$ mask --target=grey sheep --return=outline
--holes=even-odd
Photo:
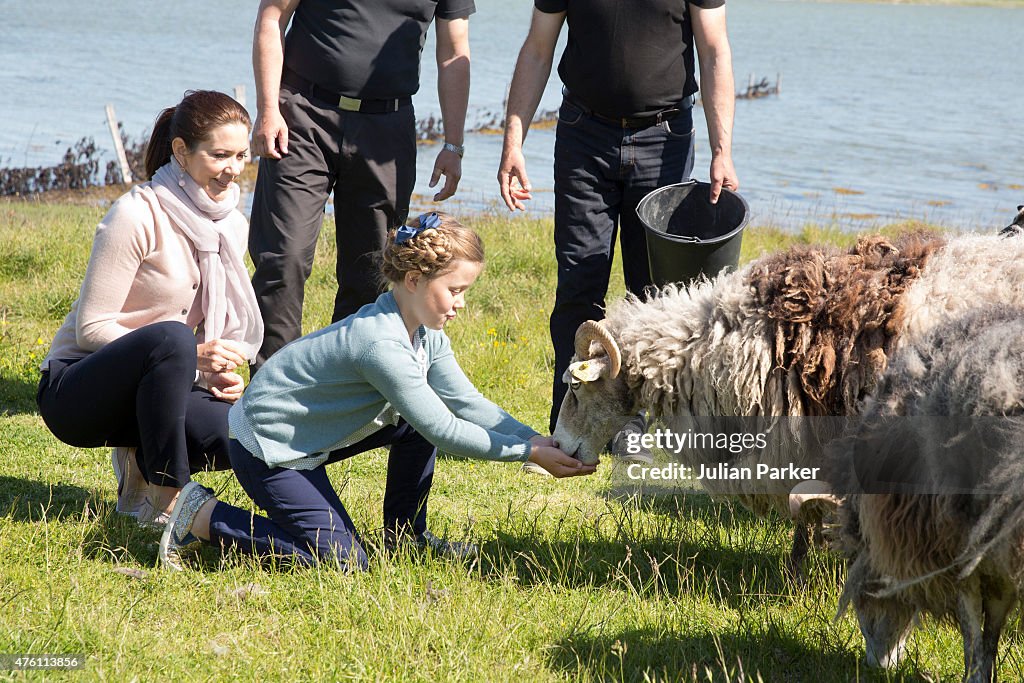
[[[830,445],[825,475],[841,499],[837,545],[849,559],[848,575],[840,603],[840,614],[852,604],[865,639],[868,662],[879,667],[898,663],[915,615],[923,610],[956,623],[963,635],[965,682],[992,682],[1000,633],[1020,593],[1024,560],[1024,308],[992,305],[949,321],[904,346],[891,360],[886,375],[868,405],[858,430]]]

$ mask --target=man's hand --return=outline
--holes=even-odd
[[[710,200],[712,204],[717,203],[723,187],[733,191],[739,190],[739,183],[732,159],[729,155],[720,154],[713,156],[710,169]]]
[[[525,159],[520,146],[507,144],[504,147],[497,177],[502,198],[510,211],[526,209],[524,202],[532,199],[531,186],[526,171]]]
[[[288,153],[288,130],[279,108],[280,87],[283,69],[285,32],[300,0],[261,0],[257,14],[253,43],[253,67],[256,84],[257,116],[253,130],[251,150],[253,155],[277,159]]]
[[[429,184],[431,188],[435,187],[443,174],[445,178],[445,182],[442,188],[433,197],[433,201],[442,201],[451,197],[456,193],[462,175],[462,160],[457,153],[443,149],[437,155]]]
[[[735,88],[732,70],[731,50],[728,39],[725,6],[712,8],[693,8],[691,20],[700,69],[700,88],[712,155],[710,171],[710,200],[713,204],[717,202],[723,187],[733,190],[738,189],[739,184],[731,156],[731,144],[734,118],[735,98]]]
[[[288,151],[288,127],[279,109],[275,106],[268,112],[258,116],[254,125],[252,139],[252,156],[263,156],[275,159],[281,159]]]
[[[449,20],[438,19],[434,22],[437,42],[436,47],[436,59],[438,71],[438,98],[445,135],[445,142],[462,147],[469,93],[470,65],[469,25],[467,17]],[[434,201],[443,201],[456,193],[462,174],[462,157],[455,152],[442,148],[436,158],[429,185],[433,189],[441,176],[445,176],[445,184],[433,197]]]
[[[501,196],[510,211],[525,210],[525,201],[532,199],[532,188],[526,172],[526,164],[522,146],[550,74],[555,47],[567,12],[546,13],[534,8],[529,32],[518,56],[507,99],[502,155],[497,177]]]

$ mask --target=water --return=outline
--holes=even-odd
[[[755,221],[796,227],[807,219],[831,220],[854,229],[913,216],[965,227],[987,228],[1005,225],[1024,198],[1024,136],[1020,113],[1024,112],[1024,48],[1019,37],[1024,20],[1023,10],[994,8],[728,0],[729,23],[738,91],[750,75],[782,78],[782,96],[737,102],[733,157]],[[104,149],[111,146],[103,105],[113,103],[129,134],[141,136],[161,108],[177,101],[186,88],[246,89],[249,109],[254,109],[255,93],[251,72],[251,36],[257,3],[247,0],[89,3],[59,0],[24,3],[0,0],[5,18],[0,31],[0,166],[53,164],[76,139],[91,135]],[[533,7],[529,0],[477,0],[478,12],[471,20],[473,67],[469,122],[484,119],[499,110]],[[475,209],[497,201],[496,171],[501,149],[500,135],[469,135],[459,198]],[[553,129],[533,129],[524,147],[536,195],[532,212],[550,212]],[[438,113],[432,31],[415,105],[419,118]],[[421,204],[433,193],[427,186],[436,148],[422,147],[416,189]],[[697,108],[697,178],[706,179],[709,160],[702,112]],[[553,74],[541,103],[543,109],[554,109],[559,101],[557,75]]]

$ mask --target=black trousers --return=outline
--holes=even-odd
[[[337,257],[336,274],[338,285],[332,321],[340,320],[375,300],[381,291],[376,256],[384,246],[387,230],[405,222],[416,175],[415,117],[412,105],[384,114],[349,112],[281,86],[280,110],[289,128],[288,154],[279,160],[262,157],[253,198],[248,250],[256,269],[252,281],[265,325],[264,343],[257,357],[257,367],[284,345],[301,336],[305,280],[310,276],[327,198],[334,191]]]
[[[188,327],[178,322],[162,322],[143,327],[119,338],[81,360],[52,360],[40,383],[37,400],[41,416],[52,433],[63,442],[78,447],[124,446],[137,447],[137,458],[141,471],[148,482],[162,486],[183,487],[190,479],[190,473],[206,469],[229,469],[227,415],[230,404],[215,398],[211,393],[194,385],[196,366],[196,337]]]
[[[651,282],[644,228],[635,209],[645,194],[660,187],[688,179],[694,164],[694,135],[691,109],[687,107],[671,120],[643,128],[625,128],[600,121],[566,98],[560,107],[554,154],[554,240],[558,268],[555,301],[550,318],[550,330],[554,353],[554,370],[550,427],[553,432],[566,390],[562,377],[574,354],[574,335],[583,321],[603,319],[617,235],[620,244],[626,289],[642,298]]]
[[[385,533],[421,535],[427,528],[427,501],[433,478],[436,449],[402,419],[396,426],[387,426],[354,445],[332,452],[325,463],[310,470],[295,470],[283,467],[270,468],[236,441],[231,442],[230,455],[235,474],[245,491],[268,516],[263,517],[222,502],[216,504],[210,519],[211,542],[260,556],[292,556],[299,564],[314,564],[322,560],[333,560],[350,569],[367,569],[367,554],[355,526],[328,477],[326,465],[384,446],[390,447],[383,507]]]

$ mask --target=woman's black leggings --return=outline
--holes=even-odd
[[[229,468],[227,414],[231,404],[215,398],[211,393],[194,385],[197,364],[196,337],[186,325],[178,322],[160,322],[140,328],[108,344],[84,358],[75,360],[51,360],[40,382],[37,401],[43,420],[54,435],[67,444],[79,447],[137,446],[137,461],[147,481],[160,486],[183,487],[190,479],[190,472]]]

